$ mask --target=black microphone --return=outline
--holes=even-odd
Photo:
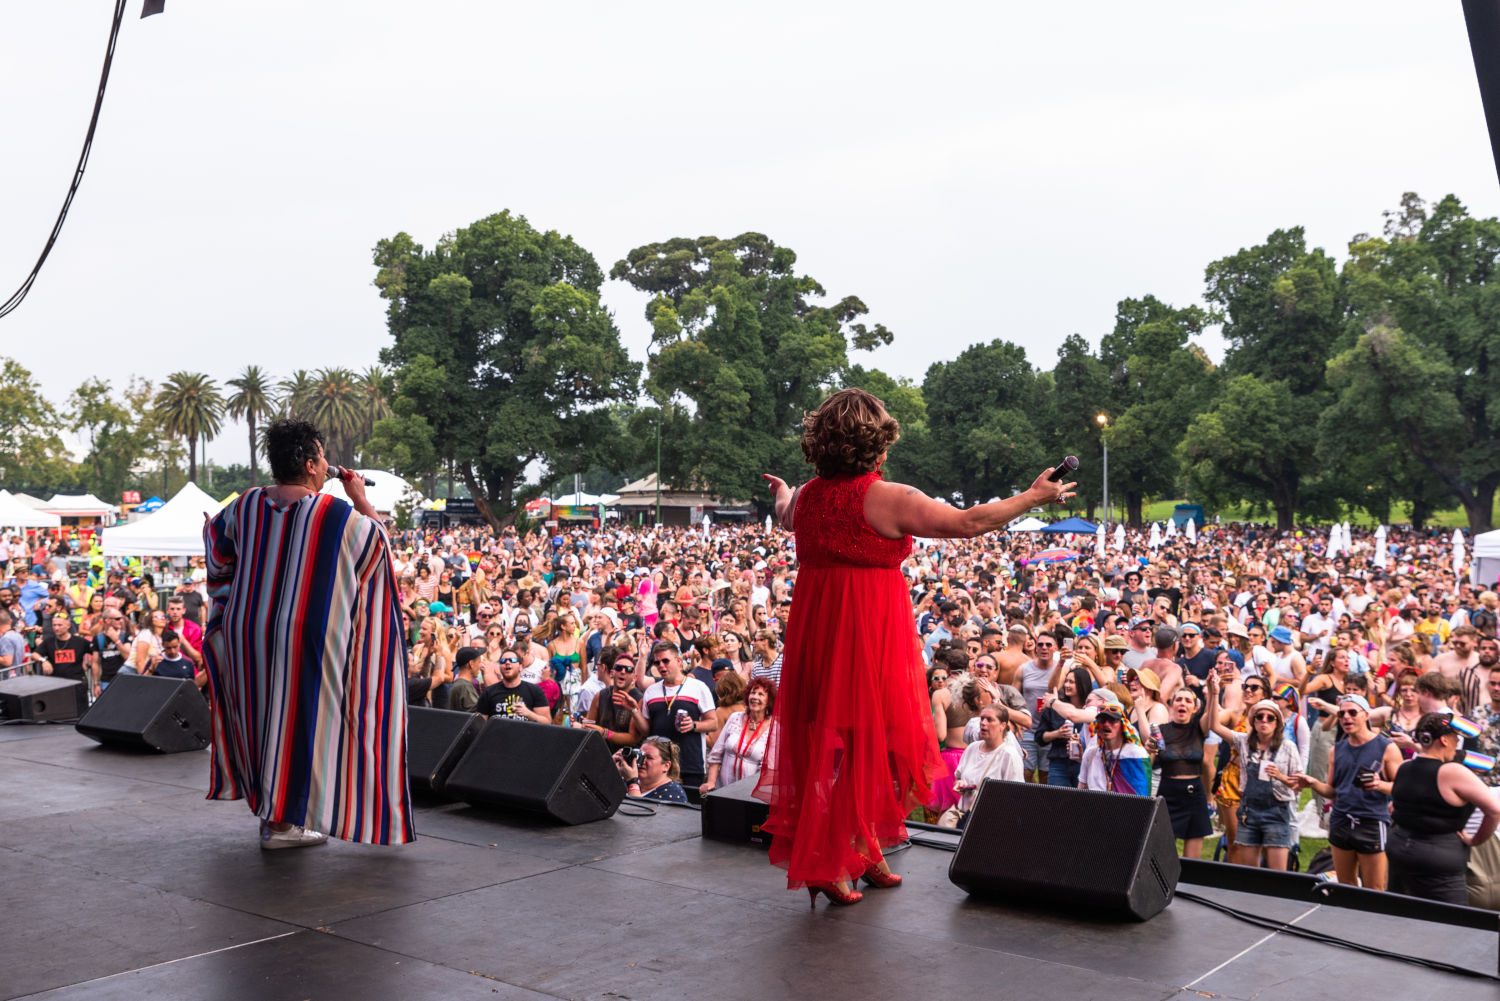
[[[343,468],[333,465],[328,466],[328,477],[342,479],[343,473]],[[362,477],[364,485],[369,486],[374,486],[375,482],[371,479],[367,477]],[[1076,459],[1073,459],[1074,466],[1076,467]]]
[[[1053,482],[1061,481],[1065,476],[1070,474],[1078,468],[1078,460],[1076,456],[1069,455],[1053,469],[1048,479]]]

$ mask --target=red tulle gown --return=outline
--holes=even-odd
[[[792,611],[786,632],[781,680],[774,707],[773,744],[755,793],[770,805],[766,829],[772,833],[771,862],[786,869],[789,888],[855,878],[882,857],[881,849],[906,840],[905,816],[929,798],[931,781],[945,773],[930,715],[923,661],[907,585],[898,567],[911,550],[911,539],[887,540],[871,529],[862,514],[865,494],[879,472],[851,478],[815,478],[801,489],[794,514],[798,567]]]

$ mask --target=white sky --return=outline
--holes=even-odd
[[[92,158],[60,241],[25,305],[0,323],[0,352],[24,363],[58,404],[87,375],[161,377],[180,367],[227,379],[253,361],[281,377],[297,367],[368,366],[388,339],[369,254],[376,241],[404,230],[423,243],[505,207],[574,237],[607,269],[634,246],[671,237],[766,232],[836,297],[856,293],[896,335],[894,345],[852,360],[920,380],[928,365],[998,336],[1024,345],[1033,364],[1050,369],[1062,338],[1077,331],[1097,345],[1120,298],[1152,293],[1179,305],[1201,300],[1203,266],[1284,226],[1305,225],[1310,242],[1340,256],[1353,233],[1376,232],[1404,189],[1432,199],[1453,191],[1479,216],[1500,214],[1500,197],[1460,5],[1376,0],[1024,4],[507,4],[481,0],[260,2],[169,0],[165,15],[138,21],[140,0],[130,0]],[[0,32],[0,89],[7,139],[0,157],[0,295],[8,295],[32,266],[66,189],[88,119],[112,7],[109,0],[10,0]],[[611,281],[604,292],[633,357],[643,359],[647,333],[640,294]],[[218,462],[245,462],[244,433],[231,425],[209,449]]]

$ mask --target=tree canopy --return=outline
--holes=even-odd
[[[393,368],[395,391],[388,416],[375,422],[368,451],[409,475],[426,475],[435,463],[452,463],[492,526],[513,518],[529,464],[541,463],[544,481],[563,473],[619,462],[618,434],[607,405],[633,399],[640,366],[628,359],[613,321],[598,299],[603,273],[592,256],[569,237],[536,229],[524,218],[503,210],[444,237],[428,251],[403,232],[379,242],[374,250],[375,284],[388,302],[387,321],[393,343],[382,352],[382,360]]]

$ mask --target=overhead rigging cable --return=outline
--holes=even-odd
[[[124,13],[126,0],[116,0],[109,38],[91,119],[72,181],[51,232],[32,270],[21,285],[0,307],[0,319],[14,311],[26,297],[57,240],[73,199],[79,188],[90,153],[109,76],[117,39]]]

